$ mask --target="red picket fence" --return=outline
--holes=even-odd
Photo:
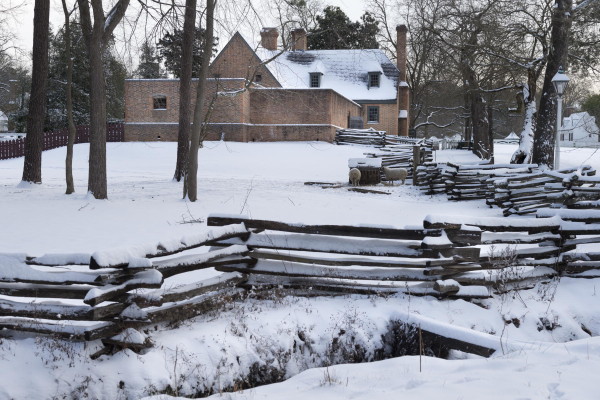
[[[25,138],[12,140],[4,141],[0,141],[0,160],[25,156]],[[67,145],[68,139],[68,131],[64,128],[63,130],[44,133],[43,142],[43,149],[48,150],[53,149]],[[124,142],[124,124],[120,123],[107,123],[107,142]],[[89,143],[89,126],[77,126],[76,133],[75,143]]]

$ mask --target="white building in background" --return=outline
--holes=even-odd
[[[597,125],[594,117],[585,112],[581,112],[579,113],[575,113],[570,116],[563,119],[563,127],[560,134],[560,145],[570,147],[600,147],[600,131]]]
[[[8,118],[1,110],[0,113],[0,133],[9,131],[8,130]]]

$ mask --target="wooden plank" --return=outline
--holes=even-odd
[[[117,298],[131,290],[143,288],[160,288],[164,280],[164,278],[160,272],[156,270],[140,271],[131,279],[126,282],[119,285],[108,285],[90,290],[86,295],[83,301],[87,304],[94,306],[106,301]]]
[[[49,298],[78,299],[83,299],[89,290],[95,286],[88,285],[52,285],[40,284],[18,283],[8,283],[0,282],[0,294],[5,295],[20,297]]]
[[[424,269],[404,268],[345,268],[336,268],[331,266],[327,266],[312,264],[305,264],[293,262],[288,262],[268,261],[266,260],[257,262],[256,267],[250,268],[240,265],[234,265],[218,267],[217,270],[225,272],[241,272],[253,277],[257,275],[264,275],[301,278],[315,278],[330,277],[360,280],[368,280],[387,281],[392,280],[415,281],[428,281],[436,278],[430,278],[424,275]]]
[[[427,236],[440,236],[442,231],[434,229],[432,230],[420,229],[401,229],[387,228],[375,226],[357,226],[325,225],[315,225],[293,224],[281,222],[264,220],[256,220],[245,217],[210,215],[207,220],[207,226],[220,226],[238,223],[244,223],[248,229],[269,230],[288,232],[341,236],[364,237],[387,239],[410,240],[421,240]]]
[[[244,244],[250,249],[259,248],[319,252],[354,255],[420,258],[439,258],[439,253],[432,254],[420,249],[420,242],[399,242],[394,240],[376,239],[366,239],[346,237],[325,237],[317,235],[293,233],[284,233],[274,232],[272,233],[252,233],[246,241],[239,239],[231,239],[216,243],[217,246],[240,244]],[[450,257],[455,254],[443,256]]]
[[[257,259],[285,261],[308,264],[316,264],[328,266],[350,266],[373,267],[408,268],[422,268],[430,266],[455,264],[454,258],[413,260],[396,260],[386,257],[362,257],[358,256],[350,257],[337,257],[333,258],[278,251],[277,249],[273,251],[257,249],[250,252],[249,256]]]
[[[154,248],[151,252],[147,252],[144,247],[140,249],[136,249],[126,248],[94,253],[90,260],[90,269],[111,268],[123,268],[128,267],[131,259],[136,258],[146,258],[163,257],[203,246],[207,246],[217,241],[237,237],[246,237],[249,233],[244,225],[239,224],[224,224],[232,226],[223,226],[201,234],[195,235],[189,235],[183,238],[176,243],[169,243],[168,248],[162,243],[150,246]],[[135,256],[131,253],[139,253],[141,252],[145,253]]]
[[[153,267],[161,273],[164,278],[170,277],[175,275],[200,269],[208,268],[226,262],[244,262],[244,260],[250,262],[245,256],[248,254],[249,250],[244,244],[240,245],[232,245],[222,249],[205,253],[189,255],[157,261],[153,262]],[[216,260],[220,262],[215,263]]]

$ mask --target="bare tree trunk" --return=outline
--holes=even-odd
[[[491,159],[493,151],[489,136],[489,124],[486,104],[478,84],[476,73],[473,68],[474,62],[474,55],[473,50],[477,44],[477,35],[473,34],[470,40],[470,46],[462,50],[460,65],[460,70],[464,87],[467,92],[466,99],[470,102],[469,106],[472,131],[473,147],[473,153],[482,159]]]
[[[72,86],[73,80],[73,62],[71,54],[71,47],[70,14],[67,8],[66,0],[62,0],[63,11],[65,18],[65,28],[64,32],[65,36],[65,50],[67,61],[67,74],[66,97],[66,106],[68,126],[68,136],[67,151],[65,163],[66,185],[66,194],[71,194],[75,191],[72,171],[73,149],[76,133],[73,117]]]
[[[198,153],[200,136],[205,118],[203,113],[204,103],[204,97],[206,89],[206,83],[210,60],[212,56],[212,51],[214,31],[214,13],[217,0],[207,0],[206,17],[206,33],[202,57],[202,62],[199,75],[199,79],[196,96],[196,101],[194,113],[194,123],[191,132],[191,141],[186,174],[184,182],[184,198],[186,197],[193,202],[197,200],[197,183]]]
[[[34,10],[34,30],[32,76],[32,81],[27,124],[27,135],[25,141],[25,153],[22,180],[25,182],[38,183],[42,181],[41,171],[43,144],[43,130],[46,113],[46,99],[49,57],[48,53],[49,43],[49,22],[50,0],[36,0]]]
[[[552,79],[561,66],[566,69],[568,64],[569,33],[572,22],[571,16],[572,12],[572,0],[556,0],[552,19],[551,44],[546,69],[535,133],[532,161],[541,165],[552,166],[554,162],[554,153],[556,121],[556,94],[552,83]]]
[[[473,126],[473,152],[480,158],[484,160],[490,160],[493,156],[493,150],[489,135],[489,123],[486,104],[484,99],[480,92],[472,96],[471,111]]]
[[[176,168],[174,178],[178,183],[183,177],[189,152],[191,114],[190,114],[193,53],[197,0],[186,0],[186,4],[184,21],[180,80],[179,95],[180,93],[179,108],[178,142]]]
[[[124,15],[130,0],[119,0],[105,17],[102,7],[102,0],[78,0],[82,30],[88,52],[90,71],[90,151],[89,160],[88,191],[97,199],[107,199],[106,150],[106,93],[104,67],[102,57],[107,43],[114,29]],[[90,10],[90,2],[92,7],[94,21],[92,22]]]
[[[536,125],[536,119],[537,115],[536,102],[537,80],[542,69],[535,66],[528,67],[528,82],[523,88],[523,99],[525,114],[523,125],[523,129],[520,136],[519,147],[512,156],[510,162],[514,164],[527,164],[531,162],[533,150],[534,136]]]
[[[102,55],[103,49],[99,40],[92,40],[89,46],[90,72],[91,85],[90,90],[90,148],[89,161],[88,190],[97,199],[107,199],[106,151],[106,93]]]

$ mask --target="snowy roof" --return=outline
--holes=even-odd
[[[512,132],[504,139],[520,139],[518,135],[514,132]]]
[[[1,110],[0,113],[0,120],[4,120],[7,121],[8,119],[8,118]]]
[[[310,73],[321,73],[320,88],[332,89],[344,96],[355,101],[368,100],[396,100],[399,72],[395,64],[380,49],[367,49],[363,50],[327,50],[285,51],[266,66],[284,88],[310,88]],[[280,52],[259,48],[255,51],[259,58],[264,61],[272,58]],[[369,87],[369,73],[380,73],[380,87]]]
[[[581,112],[572,114],[570,116],[563,119],[563,129],[569,129],[584,128],[588,130],[595,131],[599,131],[595,121],[595,117],[586,112]]]

